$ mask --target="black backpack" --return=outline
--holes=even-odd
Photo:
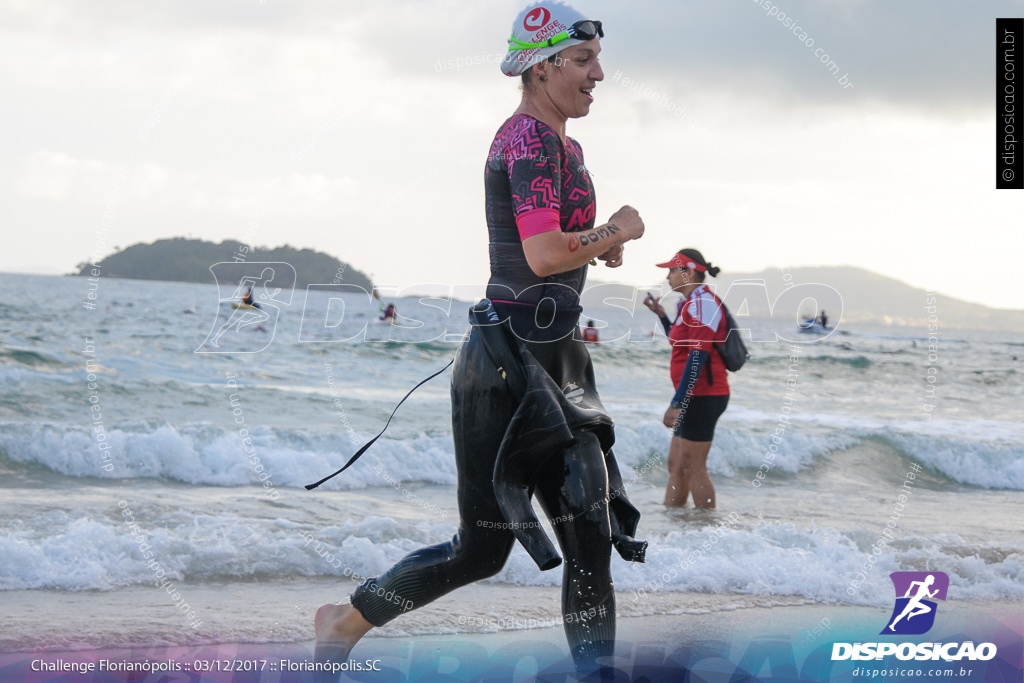
[[[724,342],[714,344],[722,357],[727,370],[735,372],[741,369],[749,357],[747,348],[742,340],[735,321],[724,304],[718,299],[726,325],[726,338]]]

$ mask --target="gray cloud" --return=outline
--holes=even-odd
[[[975,3],[947,0],[928,2],[892,2],[888,0],[749,0],[634,3],[634,11],[623,11],[623,4],[597,0],[591,12],[612,17],[607,23],[606,52],[618,41],[627,48],[613,50],[617,61],[626,68],[677,82],[680,88],[709,88],[750,95],[777,103],[813,103],[834,104],[881,103],[931,112],[938,108],[949,114],[992,106],[995,16],[1021,16],[1024,2],[1017,0]],[[855,86],[843,89],[812,51],[821,47]],[[785,24],[791,18],[815,41],[811,50]],[[769,7],[778,7],[779,12],[771,17]],[[787,21],[777,20],[784,13]]]

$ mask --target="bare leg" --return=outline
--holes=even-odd
[[[690,487],[685,474],[683,448],[684,440],[678,437],[672,437],[667,463],[669,476],[664,503],[667,506],[680,507],[685,505],[690,491]]]
[[[345,662],[352,647],[373,627],[351,604],[336,604],[330,603],[320,607],[316,613],[315,622],[316,639],[315,660],[319,662]]]
[[[716,508],[715,491],[706,467],[707,456],[712,445],[712,441],[700,442],[691,441],[674,436],[673,440],[681,442],[684,475],[691,488],[695,507],[702,508]]]

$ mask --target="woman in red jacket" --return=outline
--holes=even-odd
[[[715,508],[715,491],[706,468],[707,456],[711,446],[716,423],[726,408],[729,398],[729,386],[724,362],[714,344],[724,342],[726,335],[726,326],[721,302],[704,283],[705,275],[717,276],[719,268],[712,266],[697,249],[682,249],[667,262],[656,265],[669,269],[667,278],[673,291],[680,292],[684,297],[674,324],[670,323],[662,306],[650,294],[643,303],[659,316],[672,344],[671,375],[676,393],[662,420],[673,432],[668,461],[669,479],[664,503],[668,506],[683,506],[691,491],[696,508]]]

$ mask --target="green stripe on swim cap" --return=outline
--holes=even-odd
[[[543,0],[530,5],[519,13],[513,22],[510,37],[507,41],[509,48],[500,65],[502,72],[509,76],[519,76],[532,66],[569,47],[585,42],[574,38],[567,38],[550,46],[525,48],[517,46],[513,41],[520,44],[544,43],[558,34],[567,31],[574,23],[588,19],[574,8],[567,4],[550,0]]]

